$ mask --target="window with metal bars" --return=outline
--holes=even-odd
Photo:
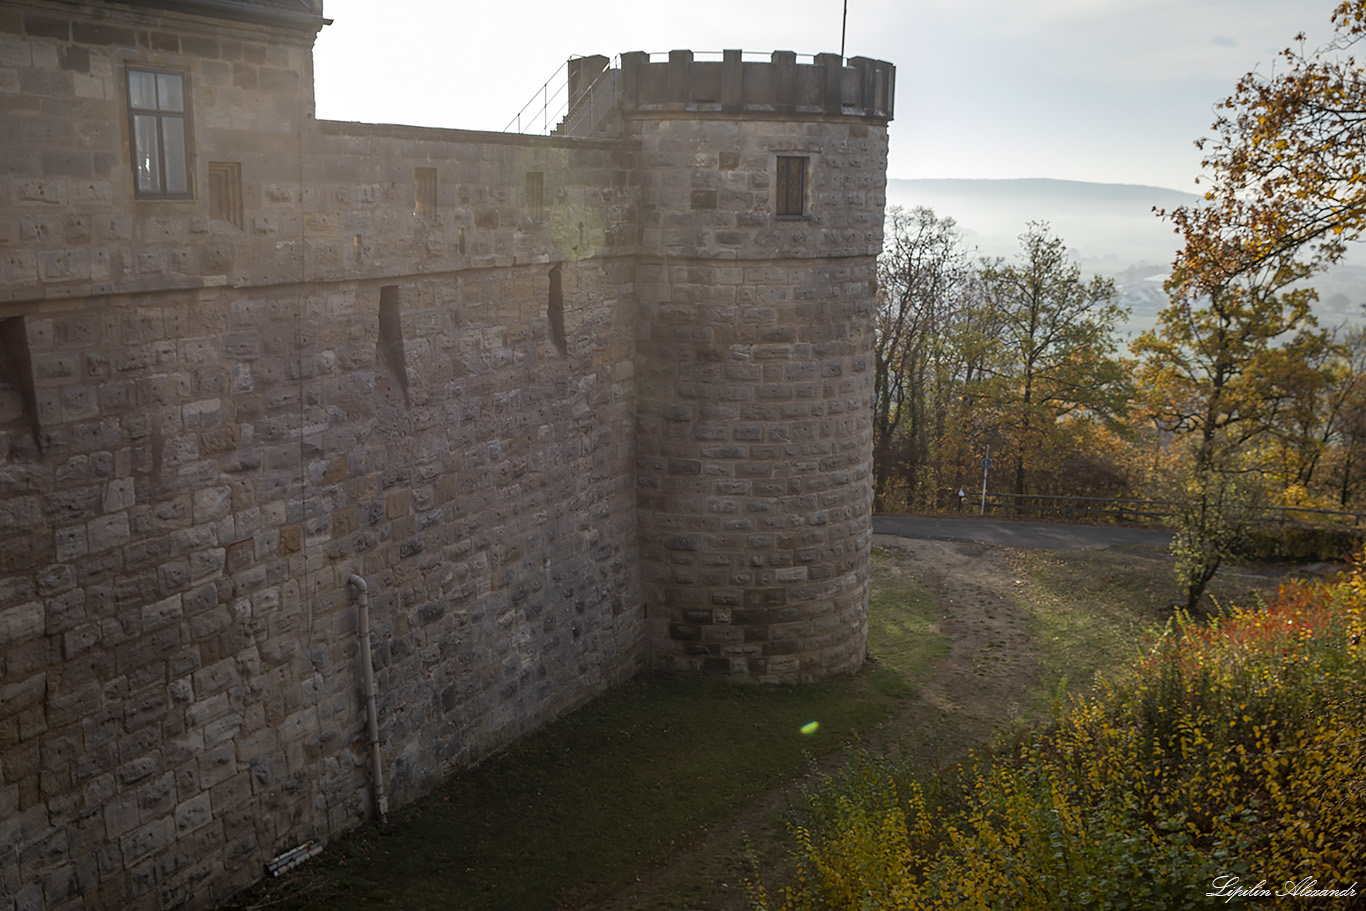
[[[805,203],[808,159],[804,157],[788,156],[778,156],[777,161],[777,178],[776,215],[780,217],[802,217],[806,216]]]
[[[414,214],[428,218],[435,218],[437,213],[438,187],[438,173],[436,168],[419,167],[415,169],[414,185],[415,183]]]
[[[533,219],[539,221],[544,217],[544,172],[526,172],[525,179],[525,203],[527,211]]]
[[[242,203],[240,162],[216,162],[210,161],[208,166],[209,205],[211,218],[227,222],[239,229],[243,229],[243,208]]]

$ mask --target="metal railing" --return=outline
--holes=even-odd
[[[1005,493],[987,493],[985,500],[986,509],[1036,515],[1040,517],[1051,516],[1082,517],[1124,522],[1161,521],[1172,514],[1172,501],[1134,498],[1115,498],[1045,495],[1021,495]],[[1366,512],[1341,511],[1289,506],[1269,506],[1256,509],[1261,522],[1284,525],[1293,522],[1316,525],[1361,525]]]
[[[599,121],[616,102],[620,64],[620,57],[614,57],[605,70],[583,91],[578,104],[571,105],[574,100],[569,97],[569,66],[574,59],[581,59],[582,55],[573,55],[555,71],[507,124],[502,131],[543,135],[554,133],[581,135],[593,129]]]
[[[567,59],[505,126],[502,132],[539,132],[544,135],[549,135],[550,129],[551,105],[555,104],[554,116],[557,123],[561,112],[568,107],[568,73],[569,61]],[[532,126],[534,115],[539,115],[542,127],[538,130]],[[551,90],[552,83],[556,83],[559,87]],[[569,60],[576,59],[579,55],[574,55]],[[539,101],[540,109],[535,108]]]
[[[1032,514],[1040,517],[1051,516],[1080,517],[1125,522],[1153,521],[1163,519],[1170,514],[1169,502],[1134,498],[1110,498],[1075,496],[1035,495],[1020,495],[1005,493],[987,493],[985,499],[986,511],[1009,511],[1018,514]]]
[[[581,136],[590,133],[616,102],[619,89],[620,55],[614,56],[608,66],[581,95],[579,104],[569,97],[568,79],[570,60],[581,59],[583,55],[571,55],[508,122],[502,131],[546,135],[554,133]],[[694,51],[693,62],[721,61],[724,57],[725,51]],[[771,52],[741,52],[742,61],[765,62],[771,59]],[[667,60],[670,52],[651,52],[646,55],[651,62]],[[812,63],[818,55],[797,53],[796,60]]]
[[[692,51],[692,62],[719,62],[724,60],[726,51],[722,50],[708,51]],[[759,63],[771,62],[773,51],[747,51],[741,50],[741,60],[746,62]],[[671,52],[666,51],[662,52],[656,51],[645,54],[651,63],[668,61]],[[813,64],[819,54],[794,53],[794,57],[798,63]]]
[[[602,119],[616,104],[618,99],[620,70],[618,66],[609,66],[594,80],[581,96],[578,103],[568,109],[553,131],[557,134],[572,136],[587,136],[595,130]]]

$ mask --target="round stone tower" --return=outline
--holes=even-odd
[[[622,55],[620,101],[627,137],[641,143],[641,255],[635,278],[640,311],[637,345],[638,519],[653,661],[656,668],[757,682],[808,682],[856,670],[865,658],[871,521],[873,327],[877,256],[882,244],[888,123],[892,115],[894,67],[884,62],[826,54],[801,62],[788,51],[754,63],[729,50],[720,61],[699,61],[683,50],[656,64],[644,54]]]

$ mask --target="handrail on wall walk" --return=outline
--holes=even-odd
[[[616,103],[619,87],[620,55],[613,56],[609,64],[582,93],[580,105],[574,106],[568,95],[568,69],[571,62],[586,56],[574,54],[556,70],[509,121],[502,131],[540,135],[555,133],[570,135],[585,135],[592,130],[609,107]],[[693,60],[721,59],[726,51],[693,51]],[[768,61],[772,55],[766,53],[741,51],[741,57],[756,62]],[[818,55],[797,53],[797,59],[813,62]],[[650,52],[650,59],[661,56],[667,58],[668,52]],[[608,97],[606,104],[601,97],[605,93]],[[586,122],[587,129],[579,129]]]

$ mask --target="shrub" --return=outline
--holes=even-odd
[[[1355,527],[1325,527],[1290,525],[1275,527],[1261,527],[1250,531],[1244,544],[1235,554],[1242,559],[1302,562],[1333,561],[1342,559],[1346,555],[1360,550],[1363,539],[1363,531]]]
[[[756,882],[750,891],[755,907],[767,911],[892,908],[1205,908],[1215,878],[1234,876],[1247,885],[1314,879],[1320,888],[1349,887],[1366,869],[1366,649],[1362,640],[1366,570],[1360,562],[1350,575],[1334,583],[1286,588],[1271,606],[1231,610],[1203,625],[1180,615],[1141,660],[1091,694],[1056,709],[1050,725],[1017,733],[942,777],[917,776],[898,760],[859,754],[839,775],[818,777],[793,815],[796,873],[786,886],[772,893]]]

